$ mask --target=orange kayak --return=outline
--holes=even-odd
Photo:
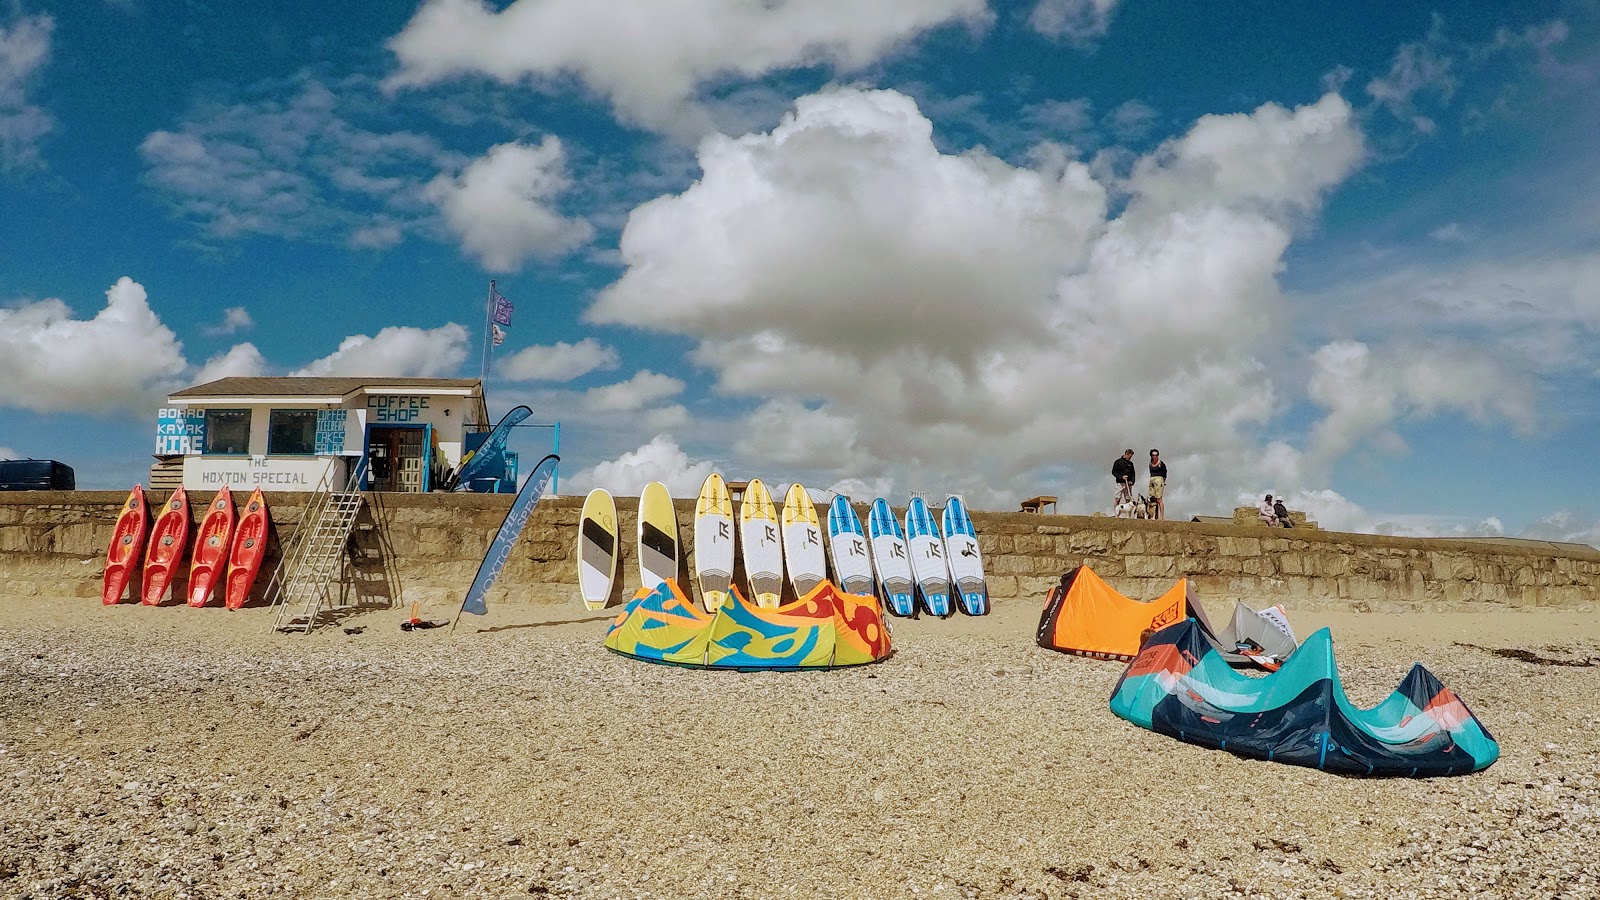
[[[149,513],[142,486],[136,485],[129,494],[116,523],[107,556],[102,599],[104,604],[112,605],[121,601],[132,574],[137,571],[149,524]]]
[[[185,490],[180,486],[173,493],[156,519],[151,532],[150,544],[146,554],[142,594],[144,605],[159,605],[170,587],[176,570],[181,563],[191,523],[190,510]]]
[[[251,494],[239,522],[229,558],[225,599],[226,609],[237,610],[244,605],[262,564],[270,522],[266,505],[259,486]]]
[[[208,601],[226,563],[232,540],[235,524],[235,511],[229,487],[225,485],[218,491],[211,503],[198,531],[190,569],[189,586],[189,606],[203,607]]]

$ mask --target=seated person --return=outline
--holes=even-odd
[[[1288,510],[1280,498],[1274,501],[1274,513],[1279,523],[1282,527],[1289,528],[1294,527]]]
[[[1258,518],[1264,523],[1270,526],[1276,526],[1278,523],[1275,508],[1273,502],[1273,497],[1270,493],[1265,495],[1264,500],[1257,504]]]

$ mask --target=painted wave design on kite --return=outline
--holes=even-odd
[[[1331,633],[1325,628],[1310,636],[1277,672],[1257,678],[1235,672],[1192,618],[1153,634],[1124,672],[1110,701],[1112,711],[1126,720],[1191,744],[1229,751],[1238,755],[1352,775],[1427,777],[1465,774],[1485,769],[1499,758],[1499,745],[1468,707],[1421,664],[1416,664],[1389,697],[1370,709],[1358,709],[1346,697],[1333,659]]]
[[[953,612],[949,592],[948,565],[945,557],[943,539],[922,497],[912,497],[906,515],[906,533],[911,566],[926,607],[931,614],[940,617],[948,617]]]
[[[641,589],[612,622],[605,639],[605,647],[620,654],[647,661],[685,666],[743,670],[833,668],[881,661],[891,653],[890,639],[876,598],[843,594],[827,580],[801,599],[777,609],[762,609],[746,601],[735,586],[728,600],[716,613],[704,613],[685,596],[675,581],[665,582],[652,590]]]
[[[901,526],[884,498],[875,498],[870,510],[868,528],[872,549],[874,569],[889,611],[898,616],[909,617],[915,614],[915,586],[909,562],[909,553]]]

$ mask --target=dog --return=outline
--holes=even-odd
[[[1133,518],[1136,506],[1135,502],[1131,500],[1123,500],[1119,499],[1115,506],[1115,516],[1118,518]]]
[[[1139,495],[1133,505],[1133,518],[1140,519],[1147,519],[1151,517],[1151,505],[1145,496]]]

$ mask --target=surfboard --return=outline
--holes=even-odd
[[[941,618],[952,614],[949,592],[949,577],[943,540],[924,500],[920,497],[913,497],[908,505],[906,516],[906,530],[908,550],[912,569],[925,605],[929,612]]]
[[[237,526],[228,560],[229,564],[226,578],[225,607],[230,610],[240,609],[247,601],[265,555],[270,519],[261,489],[257,487],[250,494]]]
[[[815,507],[803,485],[797,482],[788,489],[782,513],[782,530],[785,561],[789,579],[797,598],[806,596],[827,577],[825,551],[823,546],[822,531]]]
[[[874,595],[876,588],[867,538],[859,518],[847,497],[838,494],[830,504],[827,522],[831,557],[837,582],[846,593],[860,595]]]
[[[677,520],[672,498],[666,486],[659,481],[648,484],[641,494],[638,519],[639,563],[641,585],[652,590],[660,584],[677,578],[679,555]]]
[[[709,612],[715,613],[728,599],[728,593],[731,587],[735,553],[734,521],[732,501],[724,479],[720,474],[713,472],[705,480],[696,506],[694,555],[696,574],[704,607]]]
[[[104,605],[113,605],[120,602],[132,575],[138,569],[149,525],[149,513],[142,485],[135,485],[121,508],[108,549],[107,561],[104,573],[102,600]]]
[[[229,486],[223,485],[210,504],[196,536],[196,544],[191,562],[189,581],[189,606],[200,608],[207,603],[226,565],[235,526],[236,514]]]
[[[949,574],[958,605],[964,613],[975,616],[984,615],[989,611],[989,601],[981,556],[974,526],[961,498],[951,495],[943,512],[942,521]]]
[[[784,562],[777,511],[768,490],[760,479],[752,479],[746,487],[739,509],[740,539],[750,593],[760,608],[775,608],[779,606],[782,590]]]
[[[620,545],[615,504],[610,492],[597,487],[587,495],[581,512],[578,545],[578,575],[581,599],[587,609],[601,609],[606,606],[614,587]]]
[[[185,490],[180,486],[172,494],[164,505],[151,531],[150,544],[146,554],[141,602],[145,605],[159,605],[170,587],[175,573],[181,563],[191,524],[190,509]]]
[[[909,561],[909,553],[902,528],[885,499],[876,497],[869,512],[868,531],[872,554],[873,567],[888,609],[897,616],[907,617],[915,615],[915,584]]]

